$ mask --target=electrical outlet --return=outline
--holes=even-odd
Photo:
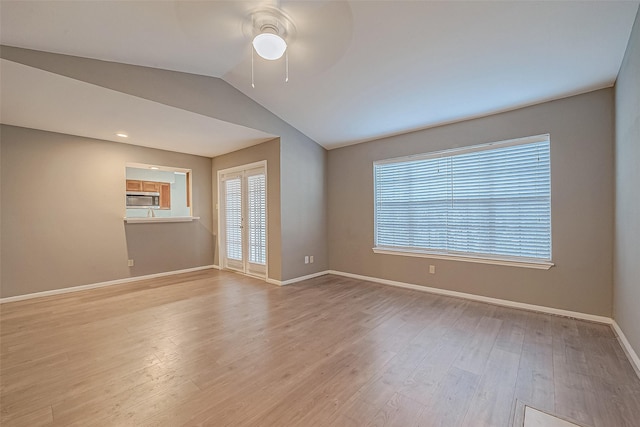
[[[312,255],[309,257],[310,263],[314,263],[314,256]]]
[[[304,260],[305,264],[309,264],[309,256],[305,256]]]
[[[129,259],[128,262],[128,266],[130,267],[134,266],[134,261],[133,259]]]
[[[431,274],[435,274],[435,265],[430,265],[429,268],[429,273]]]

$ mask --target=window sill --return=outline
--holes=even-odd
[[[396,249],[376,247],[372,249],[374,253],[379,254],[393,255],[437,259],[456,261],[470,262],[488,264],[548,270],[555,265],[553,262],[546,261],[526,260],[514,260],[496,257],[496,258],[467,255],[455,255],[423,251],[414,251],[403,249]]]
[[[181,222],[189,222],[200,219],[200,217],[186,216],[184,217],[147,217],[129,218],[125,217],[124,220],[127,223],[158,223]]]

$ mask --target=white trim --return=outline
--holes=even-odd
[[[214,265],[216,264],[210,266],[213,267],[211,268],[218,270],[222,270],[222,268],[218,265]]]
[[[417,250],[413,251],[405,249],[394,249],[376,247],[372,248],[373,253],[380,254],[415,257],[459,261],[498,265],[548,270],[556,264],[550,261],[514,260],[496,257],[465,255],[457,255],[437,253]]]
[[[263,167],[266,169],[267,165],[267,160],[263,160],[251,163],[237,166],[229,168],[218,170],[218,175],[237,172],[242,172],[246,170],[258,168]]]
[[[631,345],[624,334],[617,322],[613,319],[612,327],[625,353],[636,373],[640,379],[640,358]]]
[[[491,149],[521,145],[539,142],[550,141],[550,133],[537,135],[480,144],[431,152],[374,161],[373,165],[380,165],[398,163],[444,157],[446,157],[473,152],[483,151]]]
[[[182,222],[190,222],[194,220],[199,220],[201,217],[187,216],[183,216],[179,217],[177,216],[175,217],[125,217],[124,220],[127,223],[159,223]]]
[[[144,280],[167,276],[215,268],[213,265],[209,265],[185,269],[132,277],[84,285],[33,293],[3,298],[0,298],[0,304],[30,299],[50,296],[87,290],[109,286],[122,284]]]
[[[125,162],[125,168],[132,168],[145,169],[156,168],[156,170],[171,172],[187,173],[192,171],[192,169],[180,168],[176,167],[164,166],[157,164],[150,164],[131,162]]]
[[[393,286],[426,292],[436,294],[460,298],[507,307],[516,308],[573,318],[611,325],[613,321],[611,318],[583,313],[530,304],[495,298],[442,289],[379,278],[372,277],[332,270],[328,272],[331,274]]]
[[[290,279],[284,281],[280,281],[275,279],[268,278],[265,280],[269,283],[274,284],[279,286],[283,286],[291,284],[310,279],[318,277],[329,274],[331,274],[331,271],[327,270],[315,273]]]

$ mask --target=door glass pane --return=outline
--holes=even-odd
[[[266,201],[265,174],[252,175],[247,178],[248,220],[248,254],[249,262],[262,265],[266,264]]]
[[[226,255],[228,259],[242,260],[242,205],[241,180],[239,177],[225,180],[225,207],[226,229]]]

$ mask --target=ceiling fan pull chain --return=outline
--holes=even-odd
[[[285,83],[288,83],[289,79],[289,66],[288,55],[288,51],[286,51],[285,54],[286,70],[285,79]]]

